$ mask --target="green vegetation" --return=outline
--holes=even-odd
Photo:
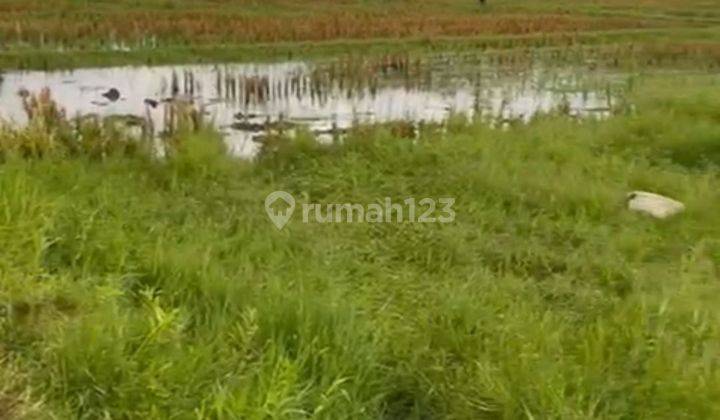
[[[638,81],[635,110],[603,121],[574,121],[559,115],[540,117],[528,125],[497,131],[479,122],[449,121],[446,133],[427,134],[417,142],[398,138],[382,128],[358,127],[342,145],[321,146],[306,136],[273,142],[255,164],[227,158],[213,133],[179,134],[167,159],[152,158],[145,148],[110,147],[99,154],[56,145],[57,127],[46,124],[1,133],[0,211],[0,418],[418,418],[514,418],[691,419],[720,417],[719,315],[720,203],[720,103],[717,77]],[[372,203],[387,197],[456,197],[457,220],[450,224],[303,224],[297,219],[280,232],[267,220],[263,206],[266,194],[282,189],[305,201],[325,203]],[[687,203],[687,213],[662,223],[625,210],[624,193],[635,188],[664,193]],[[84,133],[84,141],[105,143],[103,130]]]
[[[343,141],[323,146],[305,132],[291,139],[271,134],[256,162],[229,157],[218,134],[203,126],[200,112],[178,102],[172,105],[172,122],[155,145],[143,118],[83,116],[69,121],[47,91],[24,97],[29,126],[0,128],[0,419],[163,419],[168,418],[229,419],[711,419],[720,418],[720,116],[718,76],[633,77],[632,96],[607,120],[576,120],[559,112],[501,130],[458,116],[410,141],[403,124],[354,127]],[[543,59],[595,69],[711,69],[720,66],[720,3],[716,0],[580,0],[576,1],[492,0],[483,8],[475,0],[391,1],[215,0],[52,0],[3,0],[0,7],[0,68],[40,68],[277,59],[360,54],[409,61],[414,53],[500,50],[493,58],[503,63],[535,57],[542,47]],[[302,224],[298,216],[280,232],[265,215],[264,198],[275,190],[288,191],[302,203],[376,203],[386,199],[455,197],[456,221],[448,224]],[[661,193],[685,202],[686,213],[662,222],[627,211],[625,193],[638,189]],[[126,123],[134,123],[138,138],[126,131]]]
[[[618,60],[624,65],[653,69],[646,64],[676,66],[679,59],[687,65],[705,68],[707,64],[716,65],[720,62],[720,33],[712,28],[689,28],[685,29],[621,30],[574,34],[540,34],[505,36],[497,35],[466,37],[450,37],[361,40],[335,40],[323,42],[284,42],[230,45],[172,46],[158,48],[139,48],[128,51],[86,50],[73,51],[71,55],[65,50],[51,49],[21,48],[0,52],[0,68],[48,70],[131,65],[151,65],[250,61],[257,62],[287,59],[302,60],[357,56],[366,57],[403,54],[419,57],[435,53],[485,53],[499,55],[526,55],[535,52],[559,51],[564,55],[584,59],[602,55],[610,62]],[[668,63],[658,62],[669,57],[676,61]]]

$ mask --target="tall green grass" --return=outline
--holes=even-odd
[[[573,121],[552,115],[508,130],[494,130],[480,123],[452,122],[445,133],[414,140],[396,138],[382,127],[357,130],[342,144],[321,146],[304,137],[276,144],[252,164],[225,156],[212,135],[186,135],[167,160],[112,154],[101,160],[79,155],[67,158],[9,156],[0,167],[0,335],[0,378],[12,378],[0,391],[0,417],[77,418],[406,418],[503,419],[526,418],[679,419],[716,418],[720,413],[718,277],[720,215],[718,157],[708,145],[719,129],[718,99],[706,94],[716,83],[715,79],[673,80],[672,90],[658,82],[639,87],[636,112],[603,121]],[[301,224],[297,218],[280,232],[266,219],[264,197],[273,190],[286,190],[305,203],[371,203],[384,198],[456,197],[457,221],[444,225],[386,224]],[[685,201],[688,212],[672,220],[658,221],[628,212],[623,204],[626,191],[645,188]]]

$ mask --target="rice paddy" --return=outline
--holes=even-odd
[[[54,0],[52,9],[39,0],[6,0],[0,6],[0,66],[31,68],[64,68],[90,65],[186,63],[204,61],[246,61],[250,58],[285,58],[373,50],[382,53],[420,49],[514,48],[616,42],[653,41],[675,48],[718,40],[716,27],[720,22],[720,15],[712,0],[694,0],[690,2],[644,1],[629,5],[615,0],[562,2],[543,2],[536,0],[489,1],[484,7],[475,1],[448,0],[424,2],[407,0],[338,2],[325,0],[317,2],[291,0],[253,1],[170,0],[142,1],[123,0],[114,2]]]
[[[0,419],[715,419],[720,417],[720,120],[720,3],[714,0],[577,1],[573,2],[431,0],[358,1],[92,0],[4,0],[0,10]],[[428,201],[433,204],[416,223],[391,212],[377,221],[352,221],[353,208]],[[667,198],[675,210],[663,220],[638,211],[637,197]],[[347,208],[348,218],[302,218],[310,206]],[[291,210],[272,208],[266,198],[279,190],[292,196]],[[288,216],[284,226],[274,224],[276,215]],[[454,217],[438,223],[448,206]]]
[[[126,67],[81,70],[74,72],[8,72],[0,89],[0,118],[19,124],[27,123],[28,115],[17,92],[49,89],[66,114],[72,116],[124,117],[132,126],[143,125],[163,131],[173,116],[167,112],[178,102],[191,102],[208,123],[223,135],[230,153],[237,156],[253,157],[271,132],[307,130],[329,141],[358,124],[407,123],[406,135],[420,135],[421,129],[441,125],[452,115],[490,120],[494,124],[525,123],[539,114],[567,107],[567,113],[579,118],[603,118],[624,105],[622,97],[635,73],[618,64],[611,68],[598,69],[599,55],[592,60],[577,52],[558,54],[449,54],[416,56],[399,54],[363,58],[350,56],[332,60],[190,66]]]

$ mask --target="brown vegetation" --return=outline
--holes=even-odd
[[[220,43],[318,41],[342,39],[394,38],[485,35],[492,34],[510,35],[620,29],[652,26],[650,22],[626,18],[598,18],[586,16],[554,15],[445,15],[411,14],[397,15],[341,12],[328,15],[291,17],[241,16],[211,11],[200,12],[190,11],[128,11],[121,14],[87,14],[72,20],[63,15],[39,16],[32,14],[18,14],[16,18],[0,20],[0,38],[12,43],[69,45],[84,41],[142,43],[152,39],[164,43],[185,42],[190,39],[195,44]]]

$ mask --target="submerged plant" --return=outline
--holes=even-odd
[[[78,115],[70,119],[66,112],[53,98],[50,89],[43,89],[40,93],[34,94],[24,90],[19,92],[28,123],[20,127],[0,122],[0,155],[5,156],[10,154],[31,158],[37,158],[51,156],[83,156],[102,159],[114,154],[133,155],[166,155],[179,146],[180,139],[187,134],[205,130],[204,111],[198,108],[190,101],[177,98],[163,103],[164,109],[163,129],[156,138],[154,125],[148,114],[145,118],[133,115],[111,115],[102,117],[96,114]]]
[[[22,99],[23,108],[31,125],[36,125],[45,130],[50,131],[57,129],[67,123],[66,112],[52,99],[52,95],[49,88],[44,88],[37,94],[33,94],[24,89],[17,93]]]

